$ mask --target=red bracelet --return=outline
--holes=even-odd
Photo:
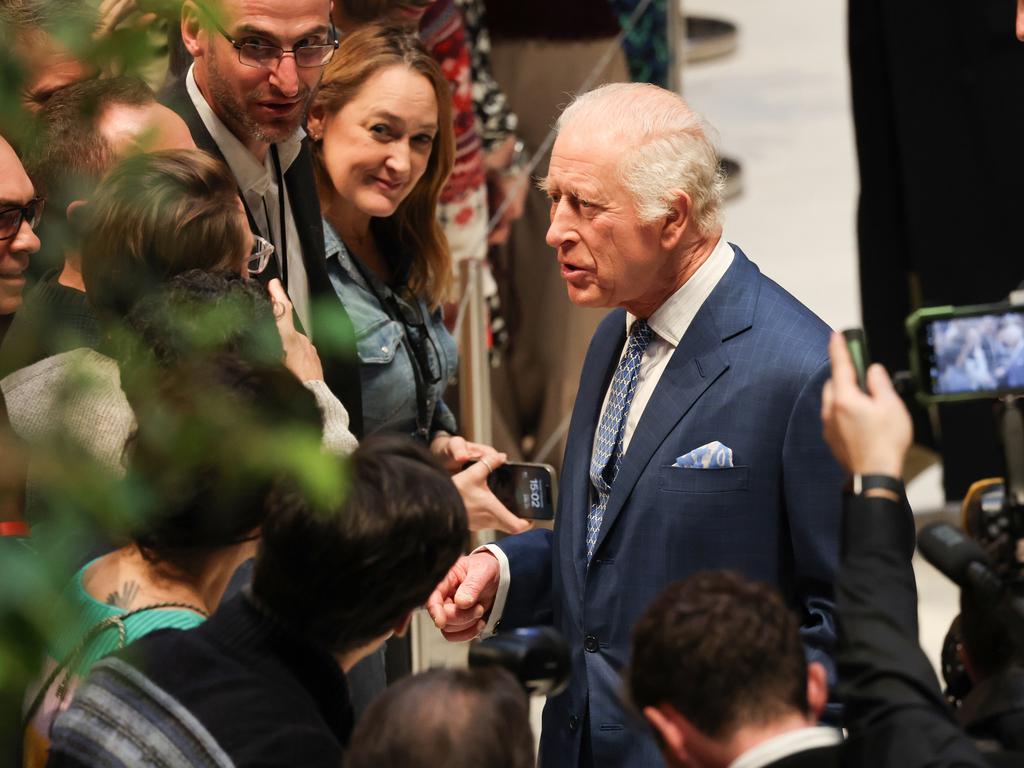
[[[29,524],[23,521],[0,521],[0,537],[30,537],[30,528]]]

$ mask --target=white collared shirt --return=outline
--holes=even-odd
[[[280,243],[279,192],[271,152],[261,162],[224,124],[209,105],[195,81],[194,64],[189,68],[186,78],[187,91],[203,123],[220,150],[242,193],[246,204],[263,236],[276,245]],[[284,188],[285,222],[288,258],[287,271],[288,281],[287,292],[307,334],[311,335],[309,288],[300,241],[286,187]],[[305,131],[299,126],[290,137],[276,144],[283,176],[300,153]],[[276,248],[276,257],[280,260],[280,248]]]
[[[623,439],[623,456],[627,451],[634,431],[677,346],[705,301],[733,262],[734,252],[723,234],[707,259],[687,281],[663,302],[647,320],[653,332],[649,344],[642,357],[636,390],[627,416]],[[635,315],[626,313],[626,340],[636,319]],[[611,387],[609,385],[601,409],[602,417],[607,406]],[[628,344],[624,344],[620,359],[625,354]]]
[[[762,768],[790,756],[806,751],[837,745],[842,742],[841,732],[834,728],[819,726],[811,726],[786,732],[761,743],[744,753],[730,764],[728,768]]]
[[[653,334],[642,358],[637,386],[627,417],[623,441],[624,453],[650,399],[676,348],[703,304],[732,264],[735,253],[723,234],[707,259],[687,281],[663,302],[648,319]],[[500,574],[499,584],[489,619],[482,633],[483,638],[492,634],[502,615],[510,583],[510,570],[507,556],[499,547],[488,544],[475,551],[486,548],[499,560]],[[627,339],[636,317],[628,312],[625,320]],[[606,391],[601,411],[603,416],[610,393]],[[628,345],[624,343],[620,358],[625,352]],[[595,424],[595,441],[598,435]]]

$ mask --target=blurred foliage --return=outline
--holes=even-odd
[[[8,510],[23,490],[26,465],[34,483],[29,507],[35,510],[31,540],[0,537],[0,766],[17,753],[21,736],[20,715],[25,687],[36,675],[45,649],[64,625],[60,597],[69,579],[88,559],[122,541],[160,503],[159,492],[88,448],[89,436],[58,428],[33,440],[31,458],[25,445],[0,425],[0,509]],[[165,78],[167,49],[166,28],[178,17],[181,0],[0,0],[0,133],[15,147],[26,145],[35,132],[31,92],[37,80],[72,61],[84,76],[108,73],[137,75],[158,88]],[[212,395],[203,407],[187,415],[165,411],[166,453],[181,471],[199,462],[209,464],[209,451],[222,451],[226,475],[236,467],[233,482],[252,482],[283,470],[294,475],[310,495],[327,506],[337,501],[345,483],[336,459],[323,456],[318,435],[306,430],[247,420]],[[179,318],[183,342],[198,349],[217,344],[222,328],[246,321],[227,306]],[[49,207],[40,231],[50,266],[57,264],[71,237],[63,209]],[[41,26],[29,31],[3,27],[3,12],[33,3],[42,9]],[[53,393],[55,411],[81,409],[86,381],[74,378],[70,391]],[[346,330],[328,322],[322,343],[329,348],[353,343]],[[114,339],[114,347],[132,342],[129,338]]]

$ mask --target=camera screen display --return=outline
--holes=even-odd
[[[1024,317],[1019,310],[1013,311],[932,320],[925,325],[925,336],[932,395],[951,395],[1024,389]]]
[[[511,462],[496,469],[488,478],[488,483],[499,500],[517,516],[529,519],[554,519],[554,509],[550,468],[543,466],[534,466]]]

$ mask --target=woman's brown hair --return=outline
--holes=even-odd
[[[451,283],[451,257],[446,237],[436,217],[436,210],[441,191],[453,167],[455,151],[450,87],[439,66],[417,38],[394,26],[368,25],[347,35],[325,71],[319,89],[311,102],[311,108],[321,108],[326,116],[335,114],[356,96],[365,83],[378,71],[400,64],[424,76],[432,84],[437,102],[438,130],[425,172],[391,217],[375,220],[376,227],[414,257],[409,278],[409,287],[416,294],[425,297],[431,306],[436,306],[444,300]],[[321,200],[329,200],[333,193],[330,180],[323,165],[322,148],[318,142],[314,146],[314,157]]]
[[[224,163],[200,150],[168,150],[134,156],[121,163],[103,180],[86,209],[87,216],[82,241],[82,270],[89,300],[98,315],[110,321],[125,317],[138,300],[172,277],[192,269],[238,273],[247,255],[248,226],[240,210],[237,185]]]

